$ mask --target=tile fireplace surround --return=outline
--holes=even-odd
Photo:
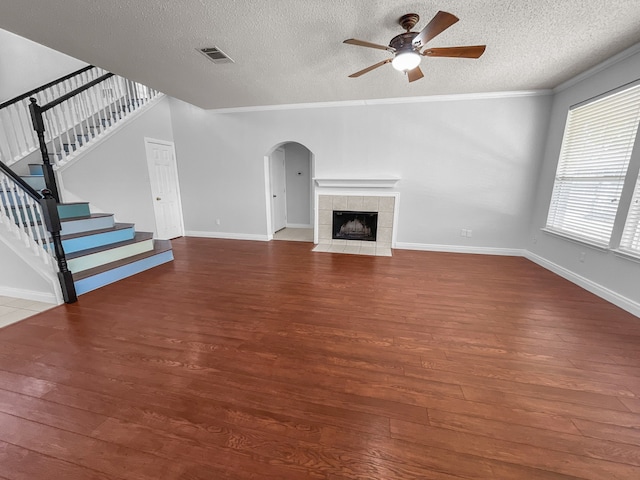
[[[319,194],[318,199],[318,212],[317,219],[318,243],[313,252],[322,252],[385,256],[392,256],[391,249],[393,238],[394,217],[396,206],[396,196],[392,194],[369,195],[337,195]],[[378,212],[377,238],[375,242],[366,241],[338,240],[332,239],[333,210]]]

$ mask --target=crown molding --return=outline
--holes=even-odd
[[[556,86],[552,91],[555,94],[564,90],[620,62],[640,52],[640,42],[628,48],[597,65]]]
[[[315,178],[313,179],[317,186],[321,188],[393,188],[401,178],[393,177],[386,177],[384,178]]]
[[[458,94],[432,95],[428,96],[406,97],[328,102],[305,103],[293,104],[238,107],[213,109],[208,109],[209,112],[222,114],[231,113],[245,113],[269,111],[309,109],[320,108],[334,108],[360,106],[391,105],[396,104],[444,102],[494,99],[552,95],[553,91],[549,89],[536,90],[493,92]]]

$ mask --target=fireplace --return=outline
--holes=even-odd
[[[362,192],[362,195],[331,195],[323,193],[317,195],[317,206],[316,225],[317,245],[313,251],[323,252],[383,256],[391,256],[394,237],[394,219],[396,215],[398,193],[389,192],[381,192],[377,195],[373,192]],[[351,220],[352,224],[342,227]],[[377,217],[374,224],[373,216]],[[350,219],[347,215],[353,215]]]
[[[354,211],[333,210],[332,239],[339,240],[344,240],[367,241],[375,242],[377,237],[378,212]]]

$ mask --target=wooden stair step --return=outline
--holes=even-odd
[[[58,212],[61,219],[68,219],[85,218],[91,214],[88,202],[71,202],[69,203],[64,203],[58,204]]]
[[[69,269],[74,273],[90,269],[104,264],[109,263],[142,253],[153,249],[153,233],[147,232],[136,232],[133,239],[82,250],[66,255]]]
[[[85,232],[81,232],[70,234],[60,236],[63,240],[73,239],[87,236],[96,235],[113,231],[118,230],[134,227],[134,223],[115,223],[113,227],[104,229]]]
[[[37,175],[42,176],[43,174],[43,165],[41,164],[28,164],[29,174],[32,175]]]
[[[94,213],[85,217],[79,217],[68,219],[61,219],[62,229],[61,235],[63,235],[100,230],[113,227],[115,223],[113,218],[113,214],[101,213]]]
[[[39,190],[46,188],[44,176],[40,175],[22,175],[21,178],[34,189]]]
[[[80,295],[131,276],[154,267],[173,260],[173,253],[170,240],[155,240],[152,250],[136,255],[105,264],[94,268],[73,274],[73,277],[76,288],[77,294]]]
[[[83,232],[62,236],[63,247],[67,255],[83,250],[103,245],[107,245],[133,239],[135,235],[134,224],[126,223],[117,223],[111,228],[87,232]]]

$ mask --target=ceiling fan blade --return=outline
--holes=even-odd
[[[421,67],[417,67],[412,70],[408,70],[407,74],[409,82],[412,82],[420,79],[424,77],[424,75],[420,68]]]
[[[448,57],[471,58],[479,58],[484,52],[486,48],[486,45],[478,45],[476,46],[446,47],[440,48],[429,48],[422,52],[422,55],[434,57]]]
[[[349,75],[349,78],[356,78],[377,68],[392,61],[392,59],[386,59],[386,60],[379,62],[364,69]]]
[[[423,46],[432,39],[454,24],[460,19],[454,15],[440,10],[433,18],[413,40],[413,44],[418,46],[419,48]]]
[[[385,46],[369,42],[356,39],[348,39],[343,41],[343,43],[348,44],[359,46],[384,50],[393,52],[396,50],[388,46]]]

